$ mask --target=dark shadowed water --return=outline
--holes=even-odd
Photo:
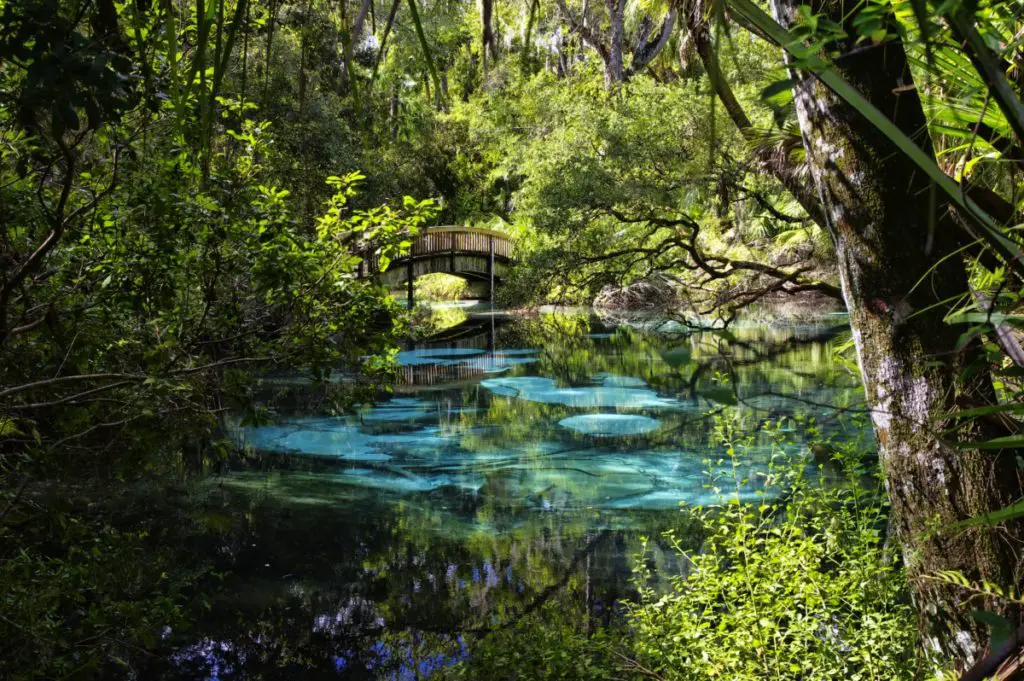
[[[153,675],[176,679],[329,678],[419,679],[470,654],[476,635],[512,624],[554,602],[599,626],[615,614],[617,601],[632,595],[631,577],[642,534],[655,538],[664,530],[689,527],[679,504],[702,505],[760,497],[765,475],[781,456],[805,456],[807,444],[861,436],[864,431],[846,418],[858,401],[855,378],[835,356],[834,346],[844,341],[843,320],[783,328],[739,327],[726,332],[686,334],[672,324],[645,331],[607,326],[588,314],[559,313],[518,318],[482,311],[426,342],[400,352],[399,380],[392,393],[347,414],[299,413],[262,425],[236,428],[236,437],[259,454],[256,465],[207,482],[200,551],[223,575],[220,593],[190,631],[165,633],[176,653],[155,665]],[[656,539],[646,564],[662,575],[679,571],[679,557]],[[743,457],[729,457],[716,435],[724,429],[744,436]]]

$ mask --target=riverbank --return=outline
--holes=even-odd
[[[431,678],[549,679],[633,678],[637,673],[621,657],[652,665],[651,641],[667,632],[653,629],[642,640],[624,631],[631,607],[655,617],[656,605],[645,593],[671,594],[708,537],[704,518],[679,512],[680,502],[707,509],[733,500],[772,507],[809,468],[808,440],[850,443],[859,426],[841,409],[855,398],[844,368],[833,363],[830,338],[817,338],[806,328],[737,327],[734,339],[714,333],[672,335],[606,324],[586,310],[536,310],[526,315],[470,308],[462,331],[400,350],[394,385],[348,410],[336,410],[309,374],[269,379],[254,395],[311,394],[253,420],[233,420],[232,441],[247,452],[206,475],[143,484],[84,482],[74,504],[47,504],[71,529],[62,548],[32,541],[21,560],[5,562],[4,584],[14,600],[5,615],[22,628],[7,639],[34,653],[27,633],[54,631],[65,621],[76,622],[75,642],[123,620],[122,644],[88,648],[98,671],[115,675],[119,659],[138,676],[166,681],[237,677],[324,674],[353,679],[398,678],[425,663]],[[91,584],[86,607],[47,598],[70,580]],[[43,666],[56,670],[72,659],[74,647],[47,649]],[[751,362],[750,347],[773,356],[771,364]],[[707,584],[730,583],[708,565]],[[26,656],[11,656],[24,669],[34,663]],[[809,557],[780,552],[771,561]],[[720,378],[732,365],[735,384]]]

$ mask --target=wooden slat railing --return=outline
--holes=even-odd
[[[514,260],[515,243],[505,234],[490,229],[455,226],[439,226],[428,228],[415,240],[410,250],[410,255],[392,261],[390,267],[407,262],[410,257],[414,259],[448,255],[467,255],[490,256],[492,247],[495,259],[506,261]],[[366,274],[372,274],[379,271],[379,254],[370,254],[365,259]]]

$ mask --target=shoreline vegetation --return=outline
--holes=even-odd
[[[1009,2],[768,0],[0,0],[0,678],[35,680],[250,678],[738,679],[1018,679],[1024,627],[1024,313],[1024,37],[1019,6]],[[240,448],[235,431],[257,428],[274,447]],[[698,498],[700,508],[646,513],[669,498]],[[494,298],[492,311],[432,301]],[[573,505],[607,487],[607,499]]]
[[[437,678],[556,679],[663,679],[760,678],[766,663],[780,679],[800,679],[812,671],[840,680],[866,674],[889,679],[913,679],[927,662],[915,654],[916,630],[898,550],[889,540],[887,506],[876,460],[863,454],[874,445],[862,440],[835,440],[793,449],[792,437],[819,431],[813,421],[749,421],[724,414],[714,417],[710,445],[728,462],[719,474],[707,473],[705,486],[723,488],[726,503],[671,512],[624,534],[633,548],[628,589],[614,600],[615,611],[603,616],[577,601],[580,561],[566,573],[572,581],[548,592],[526,615],[513,617],[507,626],[454,628],[446,633],[389,634],[389,650],[408,646],[412,656],[439,660],[430,673]],[[241,564],[208,549],[213,545],[241,547],[261,540],[261,527],[279,515],[302,517],[299,509],[337,506],[308,489],[292,502],[262,482],[250,489],[227,471],[307,471],[336,466],[338,461],[248,451],[221,471],[123,482],[99,481],[33,487],[24,503],[71,519],[75,542],[88,539],[92,556],[83,561],[34,562],[45,548],[45,525],[20,559],[4,562],[3,583],[16,584],[26,565],[35,570],[31,588],[8,591],[9,613],[25,623],[14,642],[26,646],[45,627],[66,631],[69,624],[88,630],[95,615],[115,611],[136,619],[127,639],[112,639],[95,657],[96,674],[115,673],[108,660],[120,660],[145,674],[169,671],[156,660],[190,654],[175,645],[199,622],[208,620],[217,600],[229,603],[236,579],[248,579]],[[760,501],[728,500],[739,485],[748,460],[770,460]],[[90,584],[84,620],[68,613],[59,600],[39,601],[41,595],[55,598],[71,579]],[[140,656],[126,640],[142,642],[158,657]],[[405,663],[392,659],[372,663],[399,673]],[[45,651],[56,662],[68,654],[57,643]],[[52,608],[49,618],[34,620],[41,606]],[[242,519],[253,512],[260,521],[253,524]],[[110,573],[110,581],[100,580],[96,570]],[[370,639],[384,634],[371,627]]]
[[[639,304],[627,307],[562,305],[547,303],[525,307],[500,309],[502,315],[526,317],[563,312],[592,313],[610,325],[624,325],[665,333],[721,326],[721,321],[712,317],[699,318],[688,315],[686,308],[673,309],[671,302],[668,306]],[[840,323],[847,312],[831,298],[806,295],[795,299],[785,294],[766,296],[763,301],[744,310],[741,316],[729,323],[736,323],[784,327],[792,324],[807,323],[813,324],[825,321]],[[488,306],[485,300],[464,298],[455,300],[437,299],[419,305],[410,322],[410,341],[420,342],[466,320],[468,311]]]

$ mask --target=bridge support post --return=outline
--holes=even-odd
[[[451,232],[449,234],[450,240],[449,247],[450,245],[449,254],[449,274],[456,274],[456,241],[457,233]]]
[[[495,252],[494,236],[488,236],[489,248],[489,255],[487,271],[489,283],[489,303],[492,307],[494,304],[495,280],[494,268]]]
[[[411,311],[414,305],[414,261],[410,258],[406,265],[407,283],[407,297],[408,307]]]

